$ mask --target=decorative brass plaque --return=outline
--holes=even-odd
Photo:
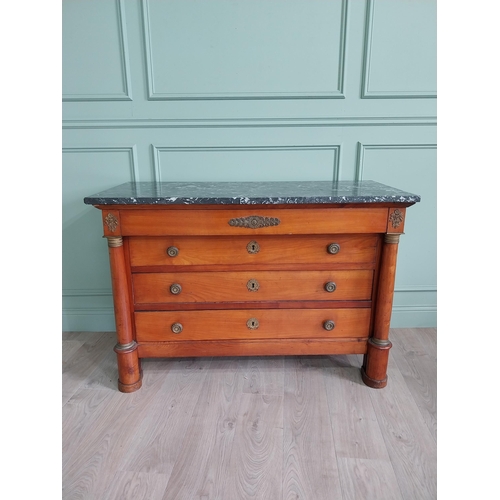
[[[104,221],[111,232],[114,232],[118,226],[118,219],[113,214],[109,213],[108,213],[104,220]]]
[[[230,219],[228,223],[234,227],[243,227],[253,229],[264,227],[276,226],[280,224],[280,219],[272,217],[265,217],[254,215],[249,217],[236,218]]]
[[[389,219],[391,222],[393,228],[396,228],[400,226],[404,219],[402,214],[400,210],[396,209],[390,214]]]

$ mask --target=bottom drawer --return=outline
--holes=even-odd
[[[367,338],[369,334],[370,308],[352,308],[350,309],[303,309],[297,310],[281,309],[179,311],[135,312],[136,336],[138,342],[151,341],[156,342],[171,341],[244,339],[297,339],[320,338]]]

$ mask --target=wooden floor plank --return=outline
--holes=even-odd
[[[190,421],[179,457],[173,468],[164,496],[164,500],[205,499],[223,498],[220,493],[226,489],[230,468],[230,459],[243,384],[241,369],[242,360],[234,358],[214,358],[211,364],[201,390],[201,394]]]
[[[255,394],[283,396],[284,390],[284,357],[249,357],[246,361],[243,376],[244,380],[243,393]]]
[[[143,370],[167,373],[162,387],[149,407],[149,411],[144,415],[143,419],[134,430],[134,438],[120,466],[121,471],[155,473],[160,474],[168,479],[181,451],[191,417],[194,409],[201,395],[201,389],[212,358],[193,358],[195,359],[149,360],[143,361]]]
[[[87,379],[109,353],[113,348],[116,343],[116,335],[108,333],[101,333],[97,334],[90,334],[81,347],[75,351],[66,361],[63,361],[62,375],[62,400],[63,406],[75,394],[77,390],[85,384]]]
[[[168,476],[162,474],[158,474],[139,472],[129,472],[119,471],[114,476],[108,489],[103,496],[107,500],[161,500],[163,496],[168,480]]]
[[[394,360],[390,357],[388,373],[388,385],[383,390],[371,390],[370,395],[377,417],[404,500],[428,500],[436,498],[436,444]]]
[[[393,347],[391,351],[391,355],[395,361],[429,429],[435,440],[437,440],[437,366],[435,360],[429,355],[425,349],[420,351],[419,332],[410,332],[402,330],[397,330],[392,334],[393,342]]]
[[[234,499],[275,500],[280,498],[282,485],[283,443],[283,397],[253,394],[242,394],[240,407],[236,424],[234,440],[230,461],[229,477],[221,498]]]
[[[66,424],[63,434],[63,443],[71,442],[71,448],[66,450],[63,462],[63,498],[101,498],[108,488],[135,437],[135,430],[148,413],[151,404],[157,397],[165,378],[165,373],[146,372],[144,376],[142,390],[129,394],[92,389],[81,389],[67,405],[68,409],[63,417]],[[74,431],[69,422],[79,421]],[[73,418],[66,413],[73,411]],[[88,410],[81,411],[82,406]]]
[[[324,372],[325,383],[328,406],[334,439],[337,457],[349,458],[389,460],[389,456],[370,397],[370,393],[373,389],[369,388],[362,382],[359,368],[347,367],[348,368],[325,367]]]
[[[62,363],[66,365],[73,355],[78,349],[84,345],[84,341],[72,340],[64,340],[62,343]]]
[[[283,476],[283,500],[304,499],[326,500],[333,498],[341,498],[340,482],[332,432],[330,423],[322,367],[308,366],[306,357],[291,357],[285,359],[284,431]]]
[[[403,498],[392,466],[391,461],[354,458],[339,458],[339,466],[344,500],[402,500]]]
[[[408,335],[413,336],[418,336],[418,339],[428,354],[433,360],[437,359],[437,328],[416,328],[414,329],[404,329]]]

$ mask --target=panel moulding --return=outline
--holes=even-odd
[[[436,98],[438,94],[434,91],[374,91],[369,89],[369,79],[371,60],[372,41],[374,14],[374,4],[375,0],[367,0],[367,5],[365,27],[365,34],[363,46],[363,66],[361,82],[361,98],[382,98],[395,99],[418,98]]]
[[[319,92],[312,91],[310,92],[246,92],[196,93],[185,94],[181,93],[167,93],[157,92],[155,88],[153,64],[153,55],[150,24],[149,0],[143,0],[142,16],[145,54],[148,89],[148,100],[232,100],[239,99],[243,100],[256,99],[344,99],[345,66],[347,37],[348,0],[342,0],[342,7],[340,27],[340,47],[337,89],[331,91]]]
[[[129,154],[130,170],[131,182],[138,182],[139,180],[138,166],[136,145],[131,146],[113,146],[91,147],[68,147],[62,148],[62,153],[108,153],[125,152]]]
[[[340,165],[341,145],[328,145],[306,146],[234,146],[230,147],[216,146],[205,147],[207,146],[179,147],[172,147],[156,146],[152,144],[152,148],[155,182],[161,182],[161,165],[160,152],[234,152],[279,151],[308,151],[329,150],[334,151],[332,181],[338,181],[340,177]]]
[[[436,116],[414,117],[387,117],[351,117],[317,117],[295,118],[239,118],[185,119],[123,119],[63,120],[63,129],[121,129],[128,128],[132,129],[159,128],[224,128],[295,127],[334,127],[393,126],[437,126],[437,120]]]
[[[357,154],[356,167],[355,180],[359,181],[363,180],[364,161],[365,151],[371,149],[371,150],[412,149],[436,149],[438,145],[434,143],[411,144],[363,144],[360,142],[358,142],[357,147]]]
[[[116,0],[118,22],[120,39],[119,40],[122,74],[122,82],[124,89],[124,93],[110,94],[63,94],[62,99],[63,102],[81,102],[104,101],[132,101],[132,94],[131,77],[129,60],[128,43],[126,27],[124,0]]]

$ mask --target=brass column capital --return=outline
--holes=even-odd
[[[385,235],[384,242],[390,244],[398,244],[401,233],[386,233]]]
[[[119,247],[123,245],[123,240],[121,236],[104,236],[108,241],[108,247],[112,248],[117,247]]]

